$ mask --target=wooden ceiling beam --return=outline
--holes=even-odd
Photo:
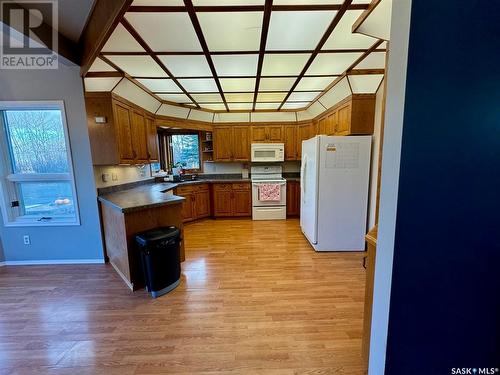
[[[283,100],[281,105],[279,106],[278,110],[282,110],[281,109],[294,90],[296,88],[300,81],[314,61],[319,52],[327,41],[334,30],[344,15],[351,5],[352,0],[345,0],[340,7],[336,14],[334,18],[328,27],[326,31],[318,43],[314,51],[311,55],[298,77],[292,86],[288,93]]]
[[[153,51],[149,46],[130,23],[124,18],[121,21],[121,23],[125,28],[134,38],[149,55],[161,68],[167,75],[181,90],[186,96],[188,96],[191,101],[199,108],[199,106],[186,89],[182,85],[178,80],[169,70]]]
[[[266,0],[265,4],[261,34],[260,46],[259,53],[256,76],[253,105],[251,110],[255,111],[256,104],[259,91],[260,82],[266,46],[267,42],[267,38],[270,22],[272,6],[273,0]]]
[[[196,12],[191,0],[184,0],[184,3],[194,29],[206,58],[208,64],[213,76],[215,82],[225,106],[227,111],[229,111],[229,108],[227,104],[221,84],[219,80],[215,66],[211,57],[209,49],[202,31],[202,29],[196,14]]]
[[[123,77],[126,75],[122,72],[118,71],[109,71],[107,72],[88,72],[85,77],[86,78],[110,78]]]
[[[206,54],[202,51],[155,51],[154,53],[159,56],[203,56]],[[150,53],[141,51],[109,51],[107,52],[102,53],[109,56],[146,56]],[[259,55],[261,51],[210,51],[210,55]],[[266,50],[263,54],[312,54],[315,50]],[[350,53],[362,53],[368,50],[364,48],[360,48],[356,49],[332,49],[319,51],[319,54]],[[386,49],[382,48],[375,52],[386,52]]]
[[[265,5],[228,5],[226,6],[193,6],[195,12],[265,12]],[[342,8],[342,4],[321,4],[309,5],[306,4],[302,5],[272,5],[272,11],[338,11]],[[138,12],[136,13],[146,12],[159,13],[186,12],[187,10],[185,6],[131,6],[128,12]],[[347,10],[366,10],[369,6],[369,4],[350,4]]]
[[[129,8],[133,0],[96,0],[91,13],[78,43],[81,51],[81,75],[84,76],[88,71],[96,58],[99,54],[119,22],[123,17],[125,13]]]

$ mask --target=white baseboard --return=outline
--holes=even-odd
[[[0,265],[11,266],[17,266],[38,265],[62,265],[67,264],[65,265],[76,264],[105,264],[104,259],[68,259],[66,260],[36,260],[14,261],[4,261],[3,264],[1,262]]]

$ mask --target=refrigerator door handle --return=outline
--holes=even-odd
[[[305,176],[307,161],[307,155],[304,155],[302,162],[301,169],[301,193],[302,201],[305,202]]]

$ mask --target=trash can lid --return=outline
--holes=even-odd
[[[137,243],[142,246],[147,246],[154,243],[174,238],[180,237],[180,230],[174,226],[168,227],[161,227],[150,230],[137,234],[135,237]]]

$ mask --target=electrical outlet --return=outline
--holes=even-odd
[[[23,241],[24,245],[29,245],[31,244],[30,237],[29,235],[24,235],[23,237]]]
[[[101,176],[103,182],[108,182],[110,177],[109,174],[105,173],[104,172]]]
[[[112,173],[112,179],[113,181],[117,181],[118,179],[118,175],[116,173]]]

